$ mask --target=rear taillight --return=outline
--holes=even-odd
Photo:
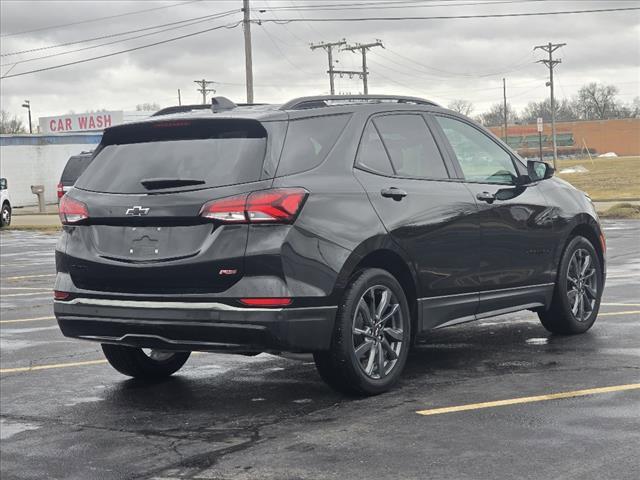
[[[226,223],[292,223],[299,212],[308,194],[306,190],[299,188],[281,188],[254,192],[211,201],[205,204],[200,211],[200,216]]]
[[[269,297],[265,298],[241,298],[240,301],[242,304],[252,307],[277,307],[290,305],[292,302],[292,298],[284,298]]]
[[[64,187],[62,183],[60,181],[57,186],[57,195],[58,199],[62,198],[64,195]]]
[[[57,300],[65,300],[69,298],[70,297],[70,293],[65,291],[62,291],[54,290],[54,299]]]
[[[88,210],[85,204],[66,195],[61,198],[59,208],[59,216],[62,224],[74,224],[89,218]]]

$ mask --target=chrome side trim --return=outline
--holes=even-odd
[[[499,292],[517,291],[517,290],[534,288],[539,287],[544,287],[553,286],[555,285],[552,281],[551,283],[547,283],[530,285],[524,286],[490,290],[478,291],[456,294],[445,295],[429,297],[424,297],[417,299],[420,301],[426,301],[434,299],[447,298],[463,296],[469,296],[476,295],[489,294]]]
[[[53,302],[68,305],[94,305],[116,307],[151,309],[175,309],[198,310],[237,311],[249,312],[264,311],[276,312],[284,310],[284,308],[261,308],[241,307],[215,302],[174,302],[152,301],[119,300],[111,299],[82,298],[75,298],[69,301],[61,301],[57,300]],[[318,307],[310,307],[286,308],[286,310],[327,309],[336,309],[338,306],[320,306]]]

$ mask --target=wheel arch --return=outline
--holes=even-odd
[[[336,292],[340,297],[352,275],[357,271],[367,268],[379,268],[389,272],[400,283],[406,296],[410,311],[412,336],[415,335],[419,322],[420,311],[417,302],[419,287],[416,273],[413,265],[404,252],[391,240],[384,235],[372,238],[359,246],[348,259],[339,275]]]
[[[604,236],[600,227],[595,220],[590,217],[586,219],[583,219],[572,228],[565,240],[562,252],[564,253],[568,244],[575,236],[582,236],[588,239],[595,249],[604,273],[605,269],[605,255]]]

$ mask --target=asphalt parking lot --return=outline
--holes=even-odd
[[[66,339],[60,334],[52,312],[55,234],[15,231],[0,232],[1,285],[0,362],[0,476],[4,479],[123,479],[127,478],[272,479],[369,479],[374,478],[433,479],[638,479],[640,468],[640,221],[605,221],[609,250],[608,278],[599,319],[589,334],[573,337],[554,336],[545,331],[533,313],[525,312],[436,331],[411,354],[403,380],[393,392],[367,399],[347,399],[329,390],[318,376],[312,363],[262,354],[254,358],[207,354],[194,355],[179,373],[165,382],[149,385],[123,377],[106,364],[97,344]]]

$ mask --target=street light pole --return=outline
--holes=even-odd
[[[30,105],[30,101],[28,100],[24,100],[24,102],[22,105],[22,107],[26,108],[28,111],[29,131],[30,135],[31,134],[33,133],[32,128],[31,112]]]

